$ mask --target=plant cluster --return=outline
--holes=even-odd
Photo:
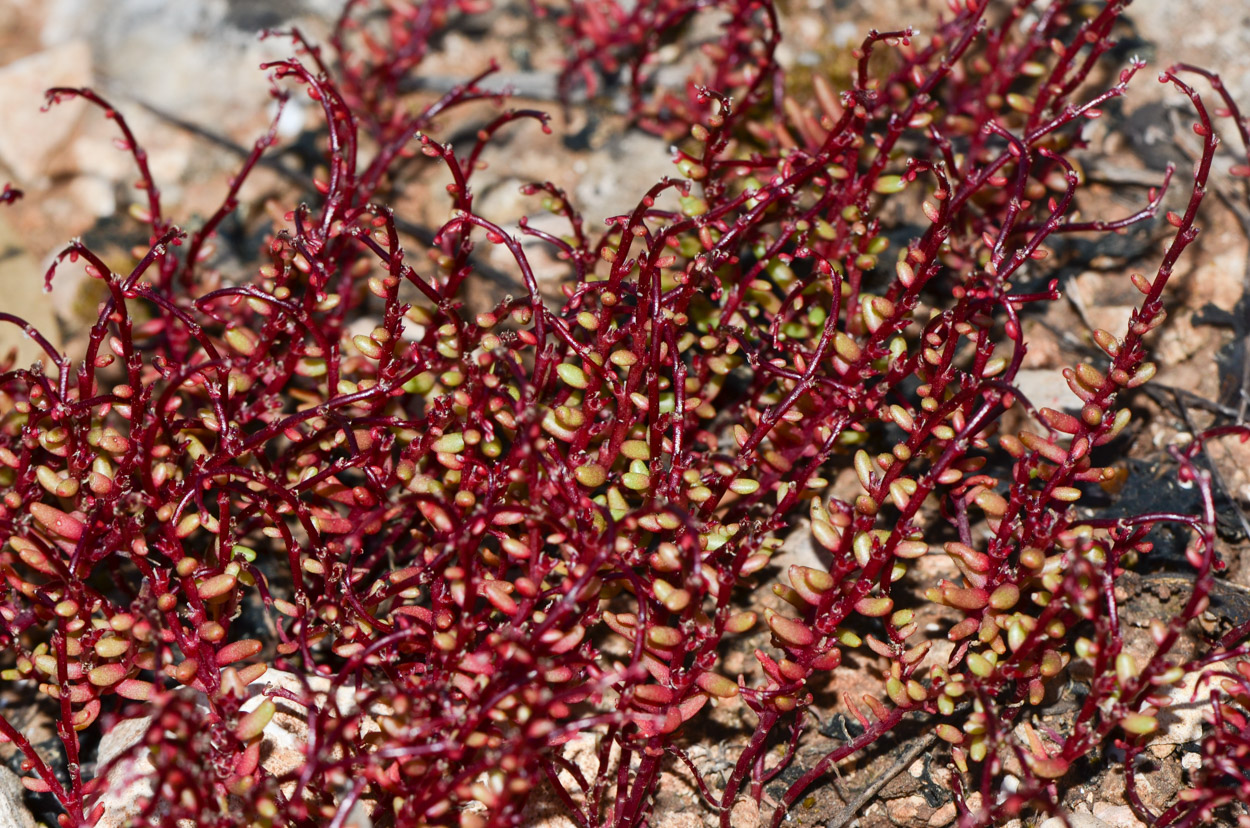
[[[775,55],[780,29],[770,0],[576,0],[556,17],[570,44],[564,87],[627,79],[632,111],[644,126],[676,137],[675,172],[594,231],[554,184],[527,185],[536,206],[567,218],[567,234],[502,226],[475,209],[473,180],[503,133],[544,113],[502,109],[464,149],[438,139],[438,126],[488,94],[480,76],[420,106],[404,90],[444,27],[487,10],[469,2],[395,0],[375,10],[349,2],[326,52],[292,31],[297,57],[268,65],[278,87],[306,94],[324,111],[324,162],[313,203],[295,204],[269,235],[252,272],[221,272],[212,240],[275,134],[259,139],[216,212],[191,232],[171,223],[138,138],[111,104],[88,89],[50,89],[50,102],[84,98],[114,120],[138,170],[147,238],[124,268],[73,240],[48,271],[80,266],[108,290],[80,355],[61,354],[14,313],[0,312],[44,347],[46,363],[0,371],[0,645],[16,656],[2,680],[34,682],[59,705],[57,732],[69,763],[62,774],[1,716],[0,731],[25,753],[26,787],[55,797],[65,828],[98,820],[105,767],[90,774],[82,740],[123,714],[155,717],[141,745],[157,770],[143,822],[280,826],[339,825],[362,802],[378,825],[518,826],[534,788],[550,785],[578,826],[651,826],[659,773],[683,764],[724,828],[739,799],[761,802],[813,727],[814,694],[850,650],[881,667],[879,685],[836,702],[863,730],[807,766],[772,804],[773,827],[842,760],[916,721],[943,741],[964,826],[1058,809],[1064,779],[1082,757],[1122,745],[1134,807],[1161,825],[1197,825],[1246,792],[1248,682],[1244,625],[1184,663],[1172,651],[1207,603],[1217,569],[1212,483],[1196,457],[1205,434],[1174,452],[1181,476],[1201,491],[1204,513],[1100,517],[1079,503],[1115,480],[1131,391],[1152,379],[1146,338],[1164,321],[1163,296],[1211,180],[1220,116],[1247,127],[1215,75],[1179,66],[1159,76],[1191,101],[1203,149],[1157,270],[1130,276],[1143,296],[1126,330],[1092,333],[1105,358],[1064,371],[1077,404],[1069,411],[1034,408],[1014,383],[1026,350],[1021,316],[1059,295],[1046,243],[1063,234],[1114,234],[1159,213],[1171,171],[1137,214],[1077,219],[1083,127],[1125,95],[1141,61],[1103,83],[1103,57],[1125,3],[955,1],[930,34],[873,31],[854,52],[850,75],[790,89]],[[1164,815],[1150,815],[1134,793],[1133,760],[1148,742],[1173,686],[1197,670],[1220,687],[1205,748],[1211,759]],[[1157,652],[1142,662],[1123,652],[1116,583],[1162,522],[1189,526],[1196,583],[1183,611],[1152,629]],[[306,766],[279,779],[260,766],[258,748],[273,702],[245,711],[241,701],[271,665],[355,690],[356,703],[272,689],[307,710]],[[452,217],[425,243],[404,241],[389,203],[405,171],[431,164],[444,168]],[[718,789],[689,755],[689,723],[736,696],[755,722]],[[686,88],[655,86],[656,50],[711,7],[722,25]],[[516,294],[473,316],[462,301],[486,247],[503,246],[515,264]],[[1082,705],[1061,730],[1034,725],[1051,683],[1078,664],[1092,677]],[[771,564],[794,517],[806,514],[827,568]],[[727,646],[757,626],[770,634],[752,677],[725,672]],[[936,658],[915,617],[924,604],[941,606],[949,657]],[[599,771],[587,778],[560,746],[583,732],[597,735]],[[925,585],[909,571],[922,556],[948,556],[961,576]],[[1214,114],[1186,79],[1199,72],[1222,97]],[[829,479],[853,468],[859,493],[829,498]],[[527,250],[546,245],[561,272],[536,273]],[[1003,413],[1026,409],[1036,424],[1003,432]],[[771,591],[786,609],[758,612],[758,590]],[[538,283],[559,282],[562,302],[544,301]]]

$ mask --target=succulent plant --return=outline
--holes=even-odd
[[[1213,172],[1219,117],[1247,129],[1216,75],[1180,65],[1159,76],[1191,100],[1202,145],[1185,209],[1165,214],[1174,231],[1154,273],[1127,276],[1143,295],[1126,330],[1092,333],[1105,358],[1068,368],[1072,409],[1035,408],[1015,383],[1026,348],[1021,316],[1061,295],[1046,245],[1064,234],[1113,234],[1160,213],[1171,170],[1135,214],[1079,220],[1083,126],[1124,95],[1144,64],[1135,60],[1099,92],[1095,74],[1124,4],[954,2],[927,38],[906,29],[867,35],[848,74],[787,91],[775,11],[768,0],[723,0],[719,40],[702,45],[706,71],[679,90],[658,87],[650,59],[706,2],[569,2],[554,25],[569,37],[564,89],[625,73],[635,120],[676,141],[674,173],[594,232],[556,185],[536,181],[523,192],[568,222],[564,236],[524,223],[512,230],[476,210],[472,183],[483,151],[519,121],[548,121],[538,110],[501,110],[464,150],[436,137],[472,101],[493,98],[480,76],[419,107],[404,90],[439,31],[480,4],[397,0],[375,9],[349,2],[325,51],[291,31],[298,56],[268,65],[280,103],[294,88],[323,109],[325,158],[315,203],[292,204],[248,272],[221,272],[210,246],[276,133],[263,135],[228,187],[220,209],[192,232],[173,224],[126,118],[91,89],[50,89],[50,102],[84,99],[115,122],[138,170],[147,240],[122,267],[73,240],[47,272],[81,266],[108,291],[81,351],[64,355],[8,310],[48,354],[44,364],[0,371],[0,644],[17,655],[3,682],[32,681],[58,704],[68,770],[63,779],[2,715],[0,731],[25,753],[26,787],[55,797],[66,828],[93,824],[105,774],[85,775],[81,734],[125,714],[156,717],[146,741],[158,778],[144,820],[205,825],[338,825],[358,802],[368,803],[376,825],[517,826],[533,789],[550,785],[578,826],[649,826],[660,771],[684,765],[725,828],[739,799],[763,800],[813,726],[813,691],[853,649],[882,667],[879,684],[837,701],[863,728],[788,781],[769,818],[776,827],[833,766],[915,721],[943,742],[964,826],[1059,809],[1062,781],[1080,760],[1115,742],[1125,747],[1127,781],[1173,685],[1197,671],[1221,685],[1202,772],[1156,824],[1195,825],[1246,791],[1247,694],[1245,624],[1188,661],[1172,655],[1183,630],[1207,605],[1216,569],[1212,485],[1196,454],[1211,433],[1173,451],[1181,476],[1200,490],[1204,512],[1107,517],[1078,505],[1119,478],[1113,448],[1130,422],[1129,396],[1154,375],[1146,336],[1164,322],[1163,291],[1188,244]],[[1124,652],[1115,585],[1162,522],[1189,527],[1195,584],[1183,611],[1153,629],[1156,652],[1143,662]],[[356,690],[355,707],[309,701],[305,769],[286,779],[269,775],[256,759],[272,703],[243,711],[244,688],[272,665]],[[399,172],[427,163],[446,168],[451,219],[423,242],[407,240],[389,204]],[[689,723],[736,696],[754,723],[718,790],[694,765]],[[517,293],[474,315],[462,299],[489,247],[502,247],[513,262]],[[1090,692],[1060,731],[1033,724],[1050,682],[1084,663]],[[824,567],[772,563],[786,531],[805,514]],[[735,675],[723,663],[729,643],[763,628],[756,673]],[[598,738],[599,772],[587,778],[561,747],[586,732]],[[928,555],[948,558],[957,577],[918,584],[913,562]],[[916,616],[935,607],[950,654],[939,659]],[[1214,115],[1186,78],[1211,80],[1222,108]],[[854,469],[855,496],[828,495],[836,470]],[[527,249],[548,247],[558,272],[536,272]],[[1002,416],[1017,407],[1034,423],[1005,432]],[[560,302],[543,299],[539,282],[561,284]],[[781,599],[761,611],[760,589]]]

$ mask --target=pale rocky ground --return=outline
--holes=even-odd
[[[155,793],[151,777],[157,771],[146,754],[132,750],[146,735],[152,723],[151,716],[124,720],[103,736],[98,746],[96,760],[99,767],[109,767],[110,787],[97,803],[104,808],[95,828],[126,828],[133,825],[142,801],[151,799]],[[302,767],[305,746],[308,740],[307,709],[285,698],[277,698],[277,712],[264,730],[260,749],[261,767],[274,776],[286,775]],[[330,680],[313,676],[306,685],[295,675],[277,670],[270,670],[247,686],[248,696],[241,709],[244,713],[253,710],[263,701],[266,690],[280,689],[310,700],[319,706],[326,706]],[[371,828],[372,823],[362,802],[358,800],[342,822],[343,828]],[[339,687],[335,695],[334,708],[343,713],[351,715],[357,708],[352,688]],[[378,732],[377,722],[371,718],[365,720],[361,733]],[[196,703],[204,706],[202,698]]]
[[[296,18],[315,36],[324,32],[336,0],[185,0],[158,4],[140,0],[0,0],[0,178],[26,190],[27,199],[0,212],[0,309],[21,314],[59,346],[71,342],[95,304],[66,273],[47,297],[41,276],[50,258],[69,238],[82,235],[103,246],[133,243],[135,226],[125,215],[137,198],[129,156],[113,148],[114,126],[80,101],[41,113],[42,90],[49,85],[92,85],[120,105],[146,146],[169,213],[182,221],[214,209],[238,156],[168,118],[180,118],[238,146],[248,147],[269,123],[267,84],[258,64],[288,54],[287,41],[256,41],[253,30]],[[1237,98],[1250,108],[1250,2],[1222,0],[1138,0],[1128,11],[1138,51],[1152,64],[1139,78],[1127,109],[1136,142],[1094,133],[1111,160],[1089,170],[1102,206],[1115,216],[1132,211],[1144,198],[1145,165],[1159,154],[1181,161],[1179,179],[1188,175],[1185,134],[1176,148],[1165,108],[1179,106],[1178,97],[1153,80],[1156,71],[1177,60],[1217,68]],[[585,128],[585,115],[574,110],[566,121],[551,102],[556,137],[544,137],[535,129],[517,129],[505,166],[498,162],[478,186],[480,210],[508,226],[534,206],[515,194],[521,181],[549,179],[569,189],[593,225],[671,170],[665,143],[609,118],[589,131],[588,148],[569,162],[558,136]],[[1234,410],[1240,407],[1230,368],[1217,368],[1216,355],[1235,346],[1233,326],[1205,324],[1213,309],[1231,314],[1246,297],[1247,249],[1245,230],[1218,199],[1208,201],[1203,235],[1172,287],[1169,327],[1154,342],[1161,368],[1157,383]],[[1088,346],[1088,327],[1122,328],[1134,294],[1124,278],[1128,263],[1110,255],[1105,267],[1077,272],[1065,286],[1067,299],[1025,323],[1032,346],[1022,381],[1035,404],[1065,406],[1071,398],[1057,370],[1076,361]],[[831,44],[841,47],[859,40],[867,29],[915,25],[923,34],[940,4],[915,0],[855,3],[844,0],[790,0],[784,20],[789,36],[781,57],[791,65],[812,65]],[[903,769],[859,814],[862,828],[950,825],[955,815],[945,768],[921,758]],[[905,744],[840,767],[838,781],[817,790],[794,824],[823,825],[873,776],[896,764]],[[1155,746],[1163,770],[1149,777],[1151,802],[1167,801],[1197,759],[1192,747],[1201,723],[1184,705]],[[526,26],[506,15],[486,44],[455,34],[427,69],[455,78],[479,69],[492,51],[507,60]],[[1135,828],[1139,825],[1112,782],[1096,776],[1067,792],[1076,828]],[[1134,451],[1144,458],[1186,433],[1211,423],[1211,413],[1198,405],[1177,409],[1164,393],[1158,406],[1142,397],[1143,426]],[[661,782],[658,828],[711,826],[688,779],[673,773]],[[1227,440],[1209,451],[1234,501],[1250,510],[1250,445]],[[432,176],[404,197],[411,219],[435,227],[447,216],[437,196],[443,182]],[[15,780],[0,767],[0,828],[34,825]],[[260,170],[241,193],[244,207],[259,212],[265,199],[291,190],[273,171]],[[48,722],[21,688],[4,688],[6,711],[27,710],[23,729],[42,733],[36,744],[47,744]],[[1241,545],[1226,544],[1231,594],[1243,594],[1250,582],[1250,557]],[[1158,584],[1139,579],[1135,615],[1139,623],[1168,603]],[[0,354],[16,345],[23,363],[41,356],[33,342],[16,328],[0,326]],[[315,122],[316,113],[296,103],[279,131],[287,141]],[[742,706],[727,702],[711,714],[718,733],[732,734],[743,719]],[[532,808],[534,828],[564,828],[573,824],[541,799]],[[709,773],[732,754],[731,741],[692,753]],[[528,57],[548,70],[556,66],[552,44],[531,44]],[[854,669],[842,669],[825,690],[829,698],[858,680]],[[746,802],[733,813],[734,828],[753,828],[760,818]],[[750,670],[745,653],[734,652],[729,669]],[[789,552],[806,556],[801,528]],[[1184,36],[1177,37],[1177,14],[1184,14]],[[578,764],[594,758],[583,745]],[[15,768],[12,748],[0,754]],[[124,744],[125,732],[109,736]]]

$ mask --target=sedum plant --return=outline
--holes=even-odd
[[[845,74],[786,85],[776,11],[768,0],[569,2],[551,24],[568,38],[564,90],[624,80],[636,122],[675,140],[675,172],[594,229],[557,186],[537,181],[523,191],[568,224],[562,236],[526,223],[510,230],[475,209],[473,185],[484,155],[516,124],[545,114],[502,108],[462,147],[438,137],[472,102],[496,98],[479,76],[419,106],[406,91],[443,28],[487,10],[472,2],[348,3],[325,50],[291,31],[296,56],[270,65],[277,98],[306,93],[324,112],[323,163],[313,194],[274,223],[253,269],[222,271],[212,241],[276,134],[265,134],[229,183],[220,209],[193,229],[174,225],[125,117],[91,89],[50,89],[51,104],[83,99],[114,121],[137,169],[146,239],[121,266],[74,239],[47,272],[81,267],[105,289],[98,317],[74,353],[61,353],[13,312],[0,312],[44,347],[44,362],[0,371],[0,640],[13,657],[2,681],[33,683],[56,703],[66,765],[59,769],[2,716],[0,732],[23,752],[26,788],[51,795],[67,828],[98,821],[107,777],[87,746],[119,716],[152,715],[150,731],[130,752],[151,758],[155,796],[139,803],[141,823],[336,827],[363,806],[376,826],[522,826],[531,794],[548,786],[577,826],[650,826],[659,774],[681,768],[695,779],[709,818],[728,828],[737,802],[754,801],[775,827],[841,762],[915,724],[939,740],[963,826],[1059,811],[1064,787],[1081,760],[1121,746],[1130,803],[1151,824],[1186,826],[1214,820],[1246,792],[1246,624],[1182,657],[1177,644],[1209,602],[1218,561],[1211,476],[1198,460],[1204,439],[1245,434],[1225,428],[1173,450],[1178,474],[1201,493],[1202,512],[1109,516],[1080,504],[1115,485],[1133,391],[1152,379],[1148,334],[1164,322],[1164,289],[1197,229],[1218,148],[1217,123],[1230,123],[1245,145],[1246,123],[1214,74],[1179,65],[1158,76],[1191,102],[1202,155],[1181,184],[1168,172],[1135,214],[1079,219],[1083,128],[1126,95],[1142,61],[1103,81],[1113,27],[1125,4],[955,2],[924,37],[909,29],[868,34]],[[1015,383],[1026,349],[1023,316],[1061,295],[1047,245],[1065,234],[1116,234],[1164,213],[1171,232],[1154,270],[1126,275],[1142,294],[1126,330],[1092,332],[1100,357],[1064,370],[1073,398],[1068,411],[1034,407]],[[1209,760],[1162,815],[1137,798],[1134,768],[1177,684],[1196,673],[1217,688],[1204,748]],[[1155,651],[1144,661],[1125,652],[1116,585],[1165,522],[1189,528],[1193,590],[1178,614],[1151,627]],[[879,667],[879,680],[830,702],[858,725],[857,734],[782,777],[814,730],[820,689],[850,651]],[[412,242],[389,205],[404,177],[433,164],[447,176],[448,222]],[[752,724],[719,780],[701,773],[690,752],[710,707],[740,703]],[[655,52],[709,5],[723,14],[684,88],[658,85]],[[276,698],[307,711],[303,769],[276,776],[259,759]],[[489,247],[506,249],[515,293],[474,314],[463,300]],[[1089,692],[1062,725],[1040,725],[1050,688],[1081,666]],[[823,567],[772,563],[797,515],[807,517]],[[258,708],[242,701],[272,666],[306,677],[307,693],[274,686]],[[741,675],[725,667],[727,649],[756,630],[755,666]],[[586,774],[562,747],[582,734],[594,736],[599,770]],[[935,555],[953,563],[951,579],[923,583],[915,562]],[[829,480],[853,469],[855,495],[829,496]],[[1189,189],[1176,211],[1162,210],[1168,187]],[[1024,427],[1002,427],[1011,409],[1032,415]],[[354,706],[311,686],[354,690]],[[1200,79],[1216,90],[1216,110],[1193,87]],[[936,609],[936,635],[916,621]]]

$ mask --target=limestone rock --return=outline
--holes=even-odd
[[[140,800],[150,800],[154,794],[152,776],[156,770],[146,753],[139,753],[116,762],[108,772],[107,785],[97,804],[104,808],[96,828],[123,828],[136,818],[140,811]],[[102,736],[97,753],[97,766],[103,768],[112,763],[144,737],[151,725],[151,716],[124,720]]]
[[[1066,410],[1071,411],[1080,410],[1081,400],[1072,392],[1060,370],[1052,369],[1025,369],[1018,372],[1014,383],[1036,408],[1046,407],[1062,411]]]
[[[1113,805],[1109,803],[1099,802],[1093,805],[1092,809],[1094,816],[1113,828],[1145,828],[1145,824],[1136,818],[1131,808],[1126,805]]]
[[[1112,828],[1109,824],[1098,818],[1086,813],[1068,813],[1067,818],[1067,824],[1072,828]],[[1064,828],[1064,821],[1058,817],[1052,817],[1039,824],[1038,828]]]
[[[26,249],[22,236],[0,215],[0,283],[4,289],[3,310],[17,314],[47,338],[54,347],[60,346],[53,301],[43,290],[44,283],[38,262]],[[16,367],[26,367],[40,359],[45,370],[54,364],[50,356],[35,340],[19,327],[6,322],[0,324],[0,361],[13,347],[17,349]],[[0,125],[0,133],[5,132],[4,126]],[[5,94],[0,87],[0,98]]]
[[[139,811],[139,799],[150,799],[154,794],[152,778],[155,768],[145,753],[140,752],[116,763],[108,771],[108,783],[98,802],[104,809],[96,828],[122,828],[129,825]],[[275,698],[277,711],[263,732],[261,768],[278,778],[304,765],[304,749],[308,740],[307,711],[302,705],[283,698]],[[248,686],[249,698],[241,705],[244,711],[254,710],[263,700],[266,688],[277,687],[302,697],[310,690],[317,705],[326,705],[331,681],[322,677],[309,677],[306,685],[294,674],[271,669]],[[96,762],[97,768],[103,769],[143,739],[152,724],[152,716],[124,720],[104,735],[99,744]],[[368,813],[368,803],[358,801],[341,824],[355,828],[371,828],[372,823]],[[352,713],[358,709],[354,691],[349,687],[339,687],[335,693],[335,704],[341,713]],[[372,715],[362,722],[362,733],[376,732],[379,728]],[[380,706],[373,713],[384,716],[388,711]],[[202,694],[196,704],[207,710]]]
[[[25,805],[23,799],[25,789],[17,775],[6,766],[0,765],[0,828],[35,828],[35,822],[32,815]]]
[[[1191,673],[1167,693],[1171,703],[1158,714],[1159,729],[1150,741],[1150,745],[1179,745],[1199,740],[1211,714],[1211,682],[1201,682],[1199,673]]]
[[[52,163],[68,142],[82,116],[83,106],[71,103],[41,111],[45,102],[44,91],[50,87],[65,86],[76,87],[89,86],[92,81],[90,50],[83,40],[73,39],[0,67],[0,112],[5,113],[0,129],[0,160],[20,183],[29,184],[46,177],[51,171]]]

